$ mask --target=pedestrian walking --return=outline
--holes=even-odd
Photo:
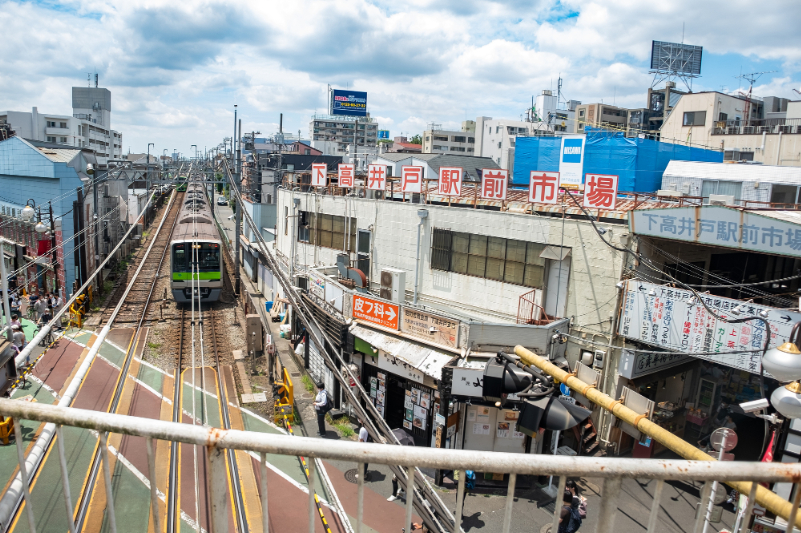
[[[578,505],[574,505],[573,499],[573,495],[569,490],[565,490],[563,494],[563,505],[560,514],[558,533],[574,533],[578,531],[582,523],[582,520],[578,511]]]
[[[325,422],[325,416],[328,411],[330,411],[332,406],[323,382],[318,382],[316,385],[318,392],[313,404],[316,410],[318,429],[317,435],[323,437],[326,435]]]
[[[44,311],[45,301],[43,298],[37,298],[34,304],[35,320],[38,321]]]
[[[386,500],[391,502],[399,498],[405,498],[405,492],[403,488],[399,485],[397,477],[394,473],[391,480],[392,486],[392,492],[391,496]]]
[[[582,520],[586,518],[587,514],[587,499],[580,494],[580,490],[576,482],[572,480],[568,480],[566,484],[566,489],[571,492],[573,498],[572,505],[577,507],[580,516]]]
[[[369,434],[362,420],[360,420],[360,427],[358,435],[358,442],[365,443],[372,442],[372,439]],[[368,471],[368,463],[364,462],[363,474],[366,480]],[[358,478],[358,472],[357,475]]]

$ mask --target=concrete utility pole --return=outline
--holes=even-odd
[[[238,297],[240,293],[240,249],[241,213],[243,206],[238,200],[242,193],[241,186],[241,119],[238,120],[239,136],[237,139],[236,162],[235,186],[238,192],[237,197],[235,213],[235,293]]]

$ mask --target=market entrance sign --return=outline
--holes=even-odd
[[[801,257],[801,224],[762,215],[757,212],[747,211],[721,206],[698,206],[658,209],[648,209],[631,211],[629,216],[630,230],[634,234],[730,248],[797,257]]]
[[[619,334],[630,339],[668,350],[685,353],[734,368],[758,374],[761,369],[761,351],[763,347],[765,330],[760,319],[737,324],[731,324],[714,318],[703,305],[694,301],[691,291],[633,280],[627,280],[625,289],[624,302],[619,323]],[[729,319],[760,315],[761,311],[766,311],[771,335],[770,347],[786,342],[794,324],[801,321],[801,314],[732,299],[724,298],[708,294],[702,294],[703,301],[720,316]],[[656,358],[656,363],[671,363],[677,360]],[[731,311],[738,306],[742,307],[739,315]],[[637,361],[644,363],[654,363],[652,359]]]

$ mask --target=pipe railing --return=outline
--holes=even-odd
[[[452,469],[459,472],[456,512],[460,524],[464,489],[465,470],[510,474],[503,530],[509,532],[516,479],[520,475],[553,475],[559,478],[559,494],[563,493],[567,477],[602,478],[603,518],[598,521],[597,532],[613,533],[623,478],[653,479],[658,481],[648,523],[648,532],[657,531],[662,489],[666,480],[698,481],[704,482],[701,501],[705,502],[714,481],[735,482],[795,482],[801,478],[801,464],[636,459],[554,456],[535,455],[414,447],[385,446],[338,440],[324,440],[312,438],[205,427],[88,410],[4,399],[0,399],[0,414],[14,418],[16,429],[22,419],[56,424],[59,432],[64,425],[97,431],[101,436],[106,432],[144,437],[150,450],[154,440],[173,441],[212,448],[242,450],[259,454],[262,471],[266,466],[266,453],[353,462],[360,471],[365,463],[428,468]],[[156,487],[154,454],[148,453],[150,485]],[[752,483],[748,507],[745,516],[749,516],[754,502],[756,483]],[[792,523],[797,514],[800,497],[795,497],[789,518]],[[66,456],[60,446],[58,454],[62,472],[66,472]],[[268,485],[264,484],[261,493],[262,509],[266,509]],[[554,532],[557,528],[561,507],[557,505],[554,512]],[[696,532],[706,518],[706,513],[701,512],[696,519]],[[410,531],[411,513],[406,513],[405,530]],[[29,488],[25,486],[26,500],[30,502]],[[414,497],[414,491],[407,491],[410,502]],[[309,531],[314,531],[315,524],[312,520]],[[357,523],[355,531],[361,531],[361,523]],[[360,501],[364,490],[358,490]],[[360,475],[358,483],[362,486],[363,480]]]

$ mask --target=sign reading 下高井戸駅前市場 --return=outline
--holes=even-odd
[[[697,206],[659,209],[636,210],[630,212],[629,224],[632,233],[636,234],[724,247],[797,257],[801,257],[801,225],[752,212],[721,206]]]
[[[760,319],[736,324],[731,324],[713,317],[701,303],[693,300],[694,295],[691,291],[629,279],[626,284],[618,331],[624,337],[669,350],[682,352],[731,367],[759,374],[761,367],[761,353],[765,338],[765,329]],[[801,314],[707,294],[700,294],[704,302],[720,317],[730,319],[759,316],[761,311],[767,311],[767,320],[770,325],[770,347],[776,346],[787,340],[793,325],[801,320]],[[732,312],[739,305],[739,314]]]

